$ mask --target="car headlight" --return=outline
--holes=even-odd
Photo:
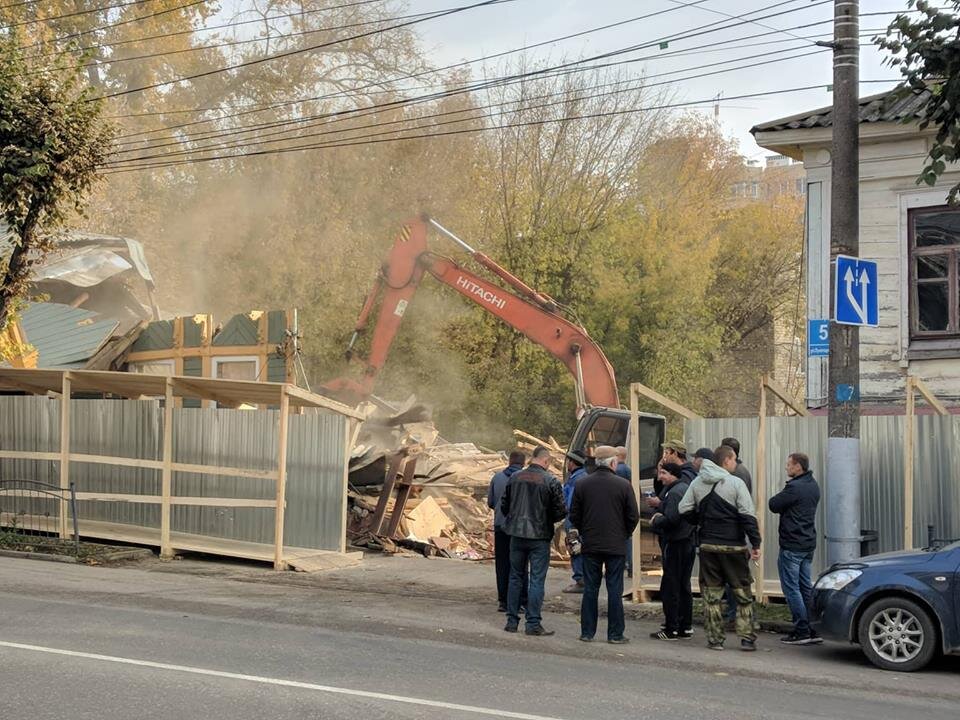
[[[857,569],[849,568],[845,568],[829,572],[818,579],[815,586],[816,590],[841,590],[862,575],[862,571]]]

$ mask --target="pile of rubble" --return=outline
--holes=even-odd
[[[469,443],[446,443],[428,418],[426,411],[411,401],[398,408],[390,406],[387,414],[382,407],[371,412],[359,435],[350,468],[348,539],[353,545],[390,552],[408,551],[471,560],[493,558],[493,510],[488,507],[487,495],[491,477],[507,464],[506,454]],[[553,437],[546,442],[517,429],[517,446],[529,450],[539,443],[552,447],[560,464],[563,450]]]

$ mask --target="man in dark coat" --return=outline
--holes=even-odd
[[[503,494],[501,509],[505,518],[504,531],[511,536],[510,554],[511,568],[507,607],[507,622],[503,630],[516,633],[518,629],[523,577],[529,567],[527,586],[526,623],[525,634],[535,636],[547,636],[555,633],[542,627],[541,618],[545,581],[550,559],[550,544],[554,535],[555,525],[567,516],[561,483],[547,470],[551,463],[550,450],[540,445],[534,451],[530,464],[524,469],[515,473],[509,480]]]
[[[652,638],[660,640],[686,639],[692,637],[693,601],[691,585],[691,576],[696,554],[693,535],[693,527],[679,512],[679,505],[691,482],[680,465],[673,463],[663,463],[660,476],[665,486],[660,509],[651,519],[651,527],[662,539],[662,566],[663,572],[660,589],[666,625],[660,630],[651,634]]]
[[[526,462],[526,454],[521,450],[515,450],[510,453],[508,466],[494,475],[489,486],[487,502],[489,507],[494,510],[494,529],[495,569],[498,599],[498,611],[506,613],[507,609],[507,595],[509,586],[510,566],[510,537],[504,530],[505,518],[500,507],[503,494],[510,477],[523,468]],[[526,605],[526,575],[524,575],[521,597],[521,607]]]
[[[622,597],[626,542],[638,524],[640,516],[635,496],[629,483],[615,473],[617,465],[616,449],[611,446],[598,446],[595,451],[596,471],[577,482],[571,504],[570,523],[579,533],[582,544],[584,579],[585,586],[581,604],[581,641],[592,641],[597,629],[599,587],[605,574],[608,603],[607,639],[609,643],[620,644],[629,641],[624,637],[625,623]]]
[[[820,497],[820,489],[809,468],[809,457],[802,453],[792,453],[786,461],[787,482],[783,490],[769,499],[768,505],[771,512],[780,515],[778,570],[782,589],[792,615],[795,630],[781,640],[786,644],[805,645],[823,642],[812,630],[809,623],[809,615],[813,600],[813,590],[811,566],[817,541],[816,532],[816,515]]]

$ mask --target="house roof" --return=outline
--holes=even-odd
[[[20,325],[26,337],[26,341],[38,352],[38,366],[46,368],[67,368],[84,367],[86,362],[104,345],[121,323],[112,319],[105,319],[93,312],[55,303],[34,303],[23,309],[20,318]]]
[[[902,95],[899,87],[889,91],[861,98],[859,102],[859,123],[892,122],[900,122],[910,118],[920,118],[923,105],[930,98],[930,89]],[[833,123],[833,106],[826,106],[818,109],[756,125],[751,129],[751,133],[770,132],[811,128],[824,128],[831,127]]]

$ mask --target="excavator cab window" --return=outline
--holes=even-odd
[[[629,429],[630,413],[625,410],[606,408],[592,408],[583,415],[573,436],[569,449],[578,451],[592,457],[594,448],[601,445],[629,446]],[[639,449],[640,465],[639,471],[634,468],[634,477],[641,479],[652,479],[655,473],[665,435],[665,419],[658,415],[641,413],[639,417],[640,427],[640,445]],[[565,479],[567,474],[566,469],[564,473]]]

